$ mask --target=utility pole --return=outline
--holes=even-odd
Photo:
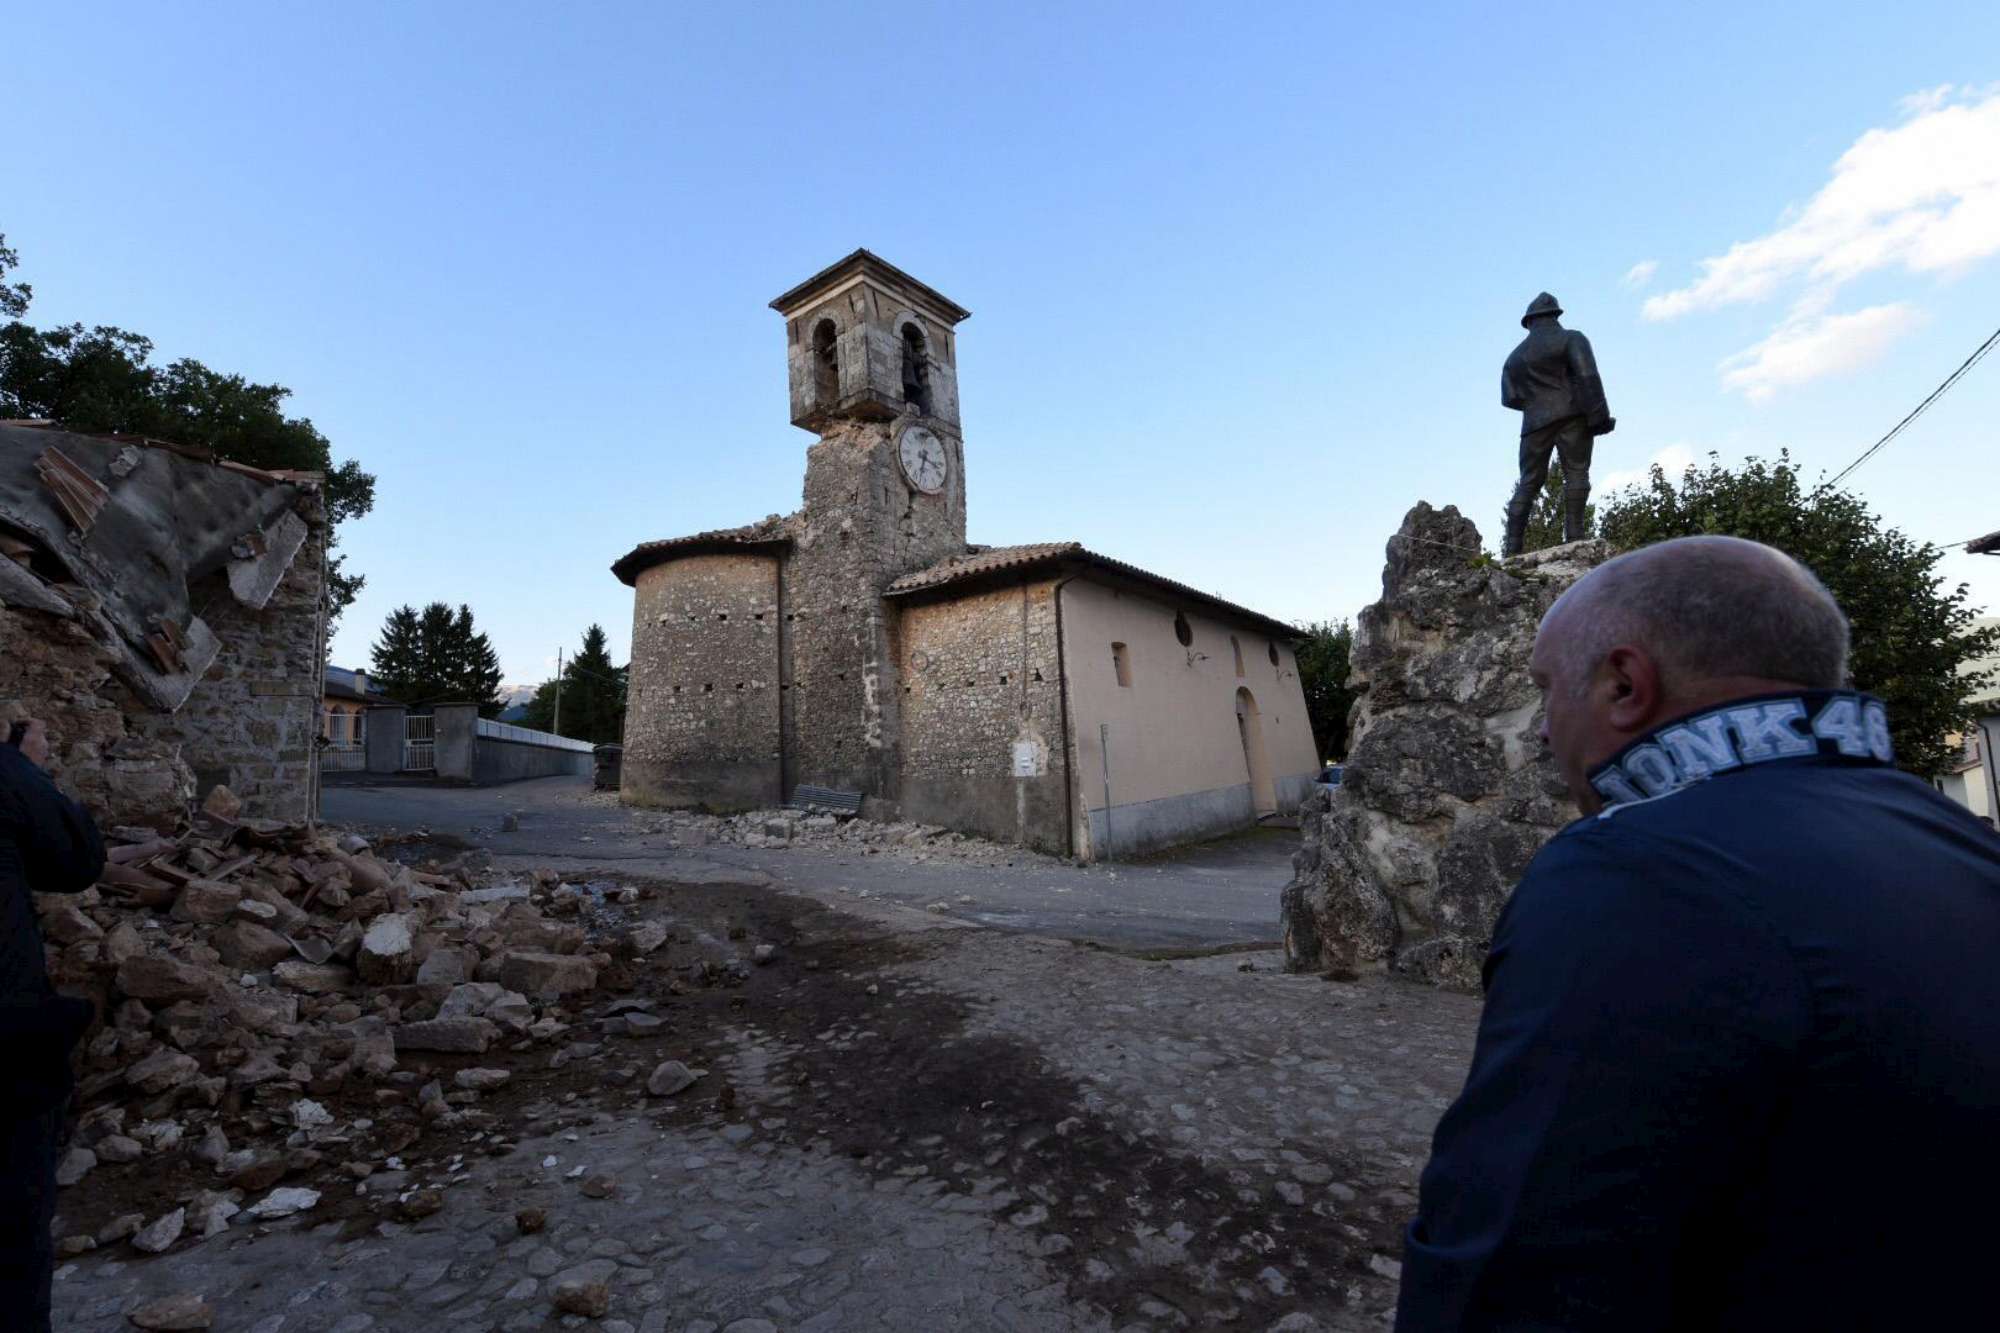
[[[560,710],[563,674],[562,660],[563,651],[559,646],[558,653],[558,664],[555,684],[554,705],[552,729],[556,735],[560,735]]]

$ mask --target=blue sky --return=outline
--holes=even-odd
[[[1529,297],[1550,288],[1594,342],[1621,427],[1599,444],[1599,479],[1666,458],[1792,451],[1812,472],[1837,470],[1902,416],[2000,322],[2000,5],[1399,6],[524,5],[17,6],[7,19],[12,119],[0,223],[37,293],[32,320],[118,323],[178,354],[294,388],[293,405],[379,478],[377,509],[345,532],[344,549],[369,584],[333,642],[335,663],[358,666],[391,607],[436,599],[470,603],[514,683],[536,680],[592,619],[626,652],[631,596],[606,567],[633,544],[795,509],[809,436],[787,425],[783,331],[767,300],[857,245],[865,245],[972,309],[958,344],[973,541],[1071,539],[1287,619],[1350,615],[1377,594],[1384,541],[1416,499],[1459,505],[1496,541],[1519,420],[1497,404],[1497,374]],[[1993,357],[1851,481],[1889,521],[1940,543],[2000,529],[2000,356]],[[2000,559],[1952,555],[1943,569],[2000,611]]]

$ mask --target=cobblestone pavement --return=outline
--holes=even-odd
[[[602,1091],[529,1107],[509,1141],[426,1143],[356,1186],[375,1198],[443,1186],[445,1208],[412,1224],[327,1202],[297,1219],[245,1227],[147,1259],[117,1245],[64,1264],[57,1277],[57,1327],[111,1331],[146,1301],[197,1292],[216,1310],[214,1328],[268,1333],[600,1328],[612,1333],[766,1333],[771,1330],[1382,1329],[1394,1300],[1399,1226],[1410,1210],[1430,1128],[1465,1070],[1478,1002],[1378,978],[1342,984],[1280,974],[1275,952],[1152,963],[1058,941],[958,926],[879,903],[837,912],[773,894],[796,913],[785,953],[801,970],[782,982],[760,969],[706,1053],[707,1078],[686,1098],[650,1099],[609,1064]],[[522,1235],[518,1212],[543,1212],[544,1228]]]

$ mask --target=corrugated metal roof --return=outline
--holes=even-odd
[[[886,592],[889,597],[908,596],[1046,566],[1074,564],[1097,568],[1158,589],[1177,599],[1191,601],[1261,627],[1276,638],[1291,642],[1301,636],[1296,627],[1181,583],[1093,551],[1074,541],[989,548],[953,558],[895,580]]]
[[[780,524],[767,520],[754,524],[641,543],[611,565],[611,570],[618,579],[629,586],[634,585],[638,574],[655,565],[690,556],[742,550],[782,548],[791,544],[791,537]]]

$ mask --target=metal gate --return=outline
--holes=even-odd
[[[435,769],[435,716],[406,716],[402,766],[404,771],[430,771]]]

